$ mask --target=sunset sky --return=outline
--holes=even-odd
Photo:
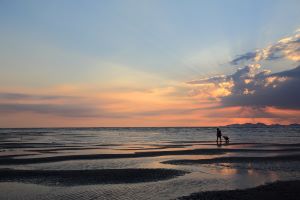
[[[287,124],[300,122],[300,0],[294,0],[205,0],[201,1],[195,0],[180,1],[172,0],[99,1],[67,0],[36,1],[12,0],[0,0],[0,127],[17,127],[130,126],[211,126],[250,122],[254,123],[261,122],[269,124],[276,123]]]

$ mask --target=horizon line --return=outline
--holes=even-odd
[[[209,128],[224,127],[234,125],[240,125],[253,124],[251,125],[262,124],[268,126],[272,126],[276,125],[283,126],[296,125],[294,124],[300,125],[300,124],[296,123],[286,124],[268,124],[257,122],[259,123],[245,123],[239,124],[239,123],[223,125],[215,126],[72,126],[66,127],[60,126],[54,127],[0,127],[0,129],[76,129],[95,128]]]

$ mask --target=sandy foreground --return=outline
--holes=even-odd
[[[103,184],[108,184],[131,183],[146,182],[163,180],[186,174],[186,172],[180,170],[166,169],[109,169],[87,170],[22,170],[4,169],[0,169],[0,182],[16,182],[31,183],[52,186],[69,186],[80,185]]]
[[[299,163],[300,159],[300,143],[287,144],[275,143],[233,143],[218,145],[213,141],[170,141],[157,144],[150,143],[146,144],[135,143],[131,144],[72,144],[21,142],[5,142],[0,144],[0,199],[89,199],[145,199],[149,200],[190,199],[237,199],[246,200],[251,199],[255,200],[266,199],[299,199],[300,187]],[[261,185],[267,183],[272,184]]]
[[[298,200],[300,196],[300,181],[299,180],[295,181],[282,181],[269,184],[260,186],[253,188],[242,190],[217,191],[213,191],[196,193],[191,194],[191,195],[178,198],[178,200],[235,200],[290,200]]]

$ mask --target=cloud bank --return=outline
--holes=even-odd
[[[231,94],[227,96],[221,97],[221,102],[223,106],[243,106],[262,107],[266,107],[270,106],[285,109],[300,109],[300,65],[294,69],[285,71],[278,73],[272,74],[268,71],[254,72],[248,72],[251,67],[247,66],[243,69],[242,69],[231,76],[233,82],[233,86],[231,89]]]
[[[70,96],[56,95],[42,95],[32,94],[20,93],[4,92],[0,92],[0,99],[13,100],[47,100],[64,99],[70,99],[75,98],[74,96]]]
[[[88,118],[99,117],[97,118],[106,117],[111,117],[115,118],[124,117],[116,113],[109,112],[102,108],[94,104],[84,101],[84,99],[78,96],[56,95],[33,94],[27,93],[0,92],[0,112],[3,113],[15,114],[18,113],[32,113],[52,115],[65,117],[72,118]],[[104,102],[99,101],[100,104]]]
[[[270,108],[292,110],[300,110],[300,67],[299,63],[300,59],[300,31],[298,30],[295,35],[285,38],[270,46],[264,49],[258,50],[254,52],[249,52],[239,56],[230,62],[230,64],[236,65],[250,60],[250,64],[236,70],[233,74],[227,75],[222,75],[191,81],[187,83],[202,88],[208,88],[206,92],[217,99],[221,108],[234,107],[251,108],[253,112],[247,115],[253,117],[262,115],[266,117],[273,117],[266,112],[266,108]],[[259,61],[270,61],[281,60],[283,59],[288,59],[294,62],[296,66],[292,69],[274,73],[269,70],[263,69],[259,63]],[[206,86],[210,84],[210,88]]]
[[[215,88],[227,91],[227,95],[223,95],[219,97],[222,106],[226,107],[237,106],[265,107],[270,106],[287,109],[300,109],[300,66],[293,69],[284,71],[277,73],[272,73],[267,70],[260,70],[260,65],[249,65],[239,69],[234,74],[225,76],[220,76],[189,82],[191,84],[196,84],[200,85],[205,84],[214,84]]]
[[[265,60],[271,61],[281,59],[285,59],[293,61],[300,61],[300,29],[298,29],[294,35],[289,37],[284,38],[280,40],[276,43],[267,47],[267,48],[262,49],[251,52],[248,52],[244,54],[238,56],[233,60],[230,63],[233,65],[237,65],[244,62],[248,61],[253,62],[257,62]]]

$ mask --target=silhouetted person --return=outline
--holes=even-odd
[[[221,143],[222,141],[222,134],[220,129],[218,127],[217,130],[217,143],[219,142],[219,138]]]

